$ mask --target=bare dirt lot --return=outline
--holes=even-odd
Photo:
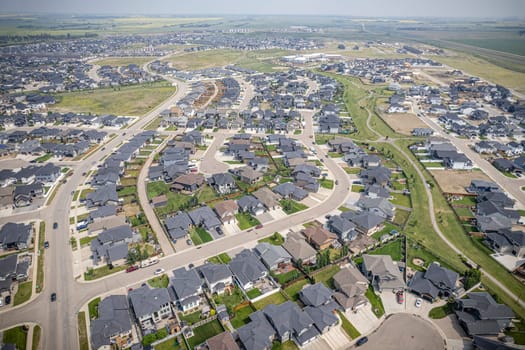
[[[480,171],[472,171],[450,170],[434,170],[430,171],[440,186],[443,192],[450,193],[466,193],[468,192],[464,189],[469,186],[472,180],[477,179],[482,180],[493,181],[486,175]]]
[[[382,113],[382,117],[385,122],[392,128],[397,132],[402,134],[409,135],[414,128],[424,128],[429,126],[421,120],[415,115],[411,113]]]

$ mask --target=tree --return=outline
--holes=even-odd
[[[471,288],[480,282],[481,276],[481,271],[477,269],[468,269],[464,274],[464,288],[467,290]]]

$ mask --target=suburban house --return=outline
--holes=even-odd
[[[432,262],[425,272],[417,271],[409,282],[408,285],[408,289],[412,292],[432,302],[436,300],[438,297],[445,298],[451,297],[458,288],[457,284],[458,284],[459,275],[457,272],[441,267],[437,262]]]
[[[282,246],[292,257],[295,262],[301,261],[303,265],[315,265],[316,261],[317,251],[311,246],[302,238],[289,234],[286,241],[284,242]]]
[[[98,188],[93,192],[88,193],[86,197],[86,202],[88,209],[96,206],[117,205],[119,204],[119,200],[115,184],[107,184],[109,185],[102,186]]]
[[[195,226],[202,227],[208,231],[212,231],[221,226],[221,222],[217,216],[209,206],[202,206],[193,210],[187,213]]]
[[[247,166],[241,168],[235,169],[235,173],[240,177],[240,180],[248,184],[254,184],[258,182],[262,179],[263,173],[260,172],[255,170],[251,167]]]
[[[357,236],[356,225],[352,222],[346,218],[339,215],[332,215],[329,219],[327,225],[329,230],[337,234],[342,241],[349,241],[353,240]]]
[[[203,277],[207,287],[211,293],[223,294],[233,283],[233,277],[231,272],[227,265],[221,264],[215,264],[207,263],[199,267],[199,271]]]
[[[318,331],[322,334],[329,331],[333,327],[339,323],[339,319],[334,314],[332,306],[330,302],[329,304],[318,307],[308,306],[302,310],[314,321],[314,325]]]
[[[513,231],[509,229],[503,229],[496,232],[490,232],[486,234],[485,241],[488,246],[496,252],[503,254],[509,254],[517,257],[518,258],[525,258],[525,232],[521,231]]]
[[[298,201],[302,200],[308,196],[308,192],[290,182],[286,182],[275,186],[272,190],[283,198],[286,199],[293,199]]]
[[[403,290],[405,287],[405,283],[399,267],[394,263],[389,255],[372,255],[364,254],[363,257],[362,269],[363,273],[370,281],[375,290],[379,291],[388,290],[394,290],[392,291]]]
[[[267,187],[262,187],[257,190],[251,193],[254,197],[258,199],[267,209],[268,210],[274,210],[279,208],[280,206],[279,202],[280,196],[275,193]]]
[[[315,340],[321,333],[314,327],[314,322],[310,316],[302,310],[301,310],[297,304],[291,301],[287,301],[279,305],[270,304],[262,310],[275,330],[277,339],[282,343],[292,339],[298,346],[303,346]]]
[[[235,223],[236,221],[235,215],[238,213],[239,208],[237,202],[233,200],[226,200],[215,205],[214,210],[219,218],[223,224],[228,223]]]
[[[498,336],[506,328],[510,326],[512,320],[515,316],[514,312],[507,306],[503,304],[498,304],[488,292],[472,292],[467,294],[468,298],[456,299],[455,313],[460,324],[469,336],[481,335],[484,336]]]
[[[194,269],[187,270],[183,267],[182,267],[173,271],[173,277],[170,282],[172,290],[175,292],[179,308],[184,312],[197,308],[201,302],[200,294],[202,294],[202,282],[197,271]]]
[[[170,188],[173,191],[183,191],[191,193],[195,192],[198,189],[203,185],[205,181],[203,175],[199,174],[189,173],[191,174],[186,174],[179,176],[173,180],[173,182]]]
[[[291,257],[289,253],[281,246],[274,245],[266,242],[261,242],[256,245],[254,249],[255,253],[259,256],[264,265],[271,271],[278,269],[281,266],[287,265],[291,263]]]
[[[306,228],[301,231],[305,238],[307,242],[311,244],[315,249],[319,250],[323,250],[338,244],[337,235],[321,227],[317,226],[312,226],[307,228]]]
[[[133,338],[132,325],[127,296],[123,295],[110,295],[99,302],[98,307],[98,318],[90,321],[90,332],[91,348],[96,350],[101,349],[106,349],[115,346],[118,348],[128,348],[135,342]]]
[[[267,269],[252,251],[247,249],[244,249],[231,260],[228,265],[235,277],[236,282],[243,290],[247,291],[254,288],[257,282],[263,280],[268,274]]]
[[[352,266],[348,266],[343,268],[333,276],[334,285],[337,291],[333,295],[338,304],[345,310],[350,310],[355,311],[369,303],[369,302],[365,295],[369,285],[369,282],[358,269]]]
[[[165,226],[171,239],[175,242],[177,240],[185,237],[189,234],[189,230],[193,224],[191,219],[189,215],[185,212],[181,212],[176,215],[172,217],[167,218],[165,221]]]
[[[150,289],[149,285],[144,285],[129,292],[130,302],[135,315],[143,331],[154,329],[155,330],[160,322],[164,319],[168,318],[172,315],[171,304],[172,301],[167,288],[156,288]]]
[[[299,297],[305,306],[310,306],[319,307],[327,304],[333,302],[333,291],[325,286],[321,281],[313,285],[306,284],[299,293]]]
[[[5,250],[15,249],[18,250],[27,249],[31,245],[31,241],[33,237],[33,226],[29,224],[15,223],[7,222],[0,230],[0,247]]]
[[[206,340],[205,344],[209,350],[240,350],[231,333],[227,331],[225,331],[214,336]]]
[[[374,214],[388,220],[392,221],[395,216],[395,206],[385,198],[371,198],[362,196],[355,205],[365,212]]]
[[[236,184],[234,179],[231,174],[227,173],[217,173],[219,174],[214,174],[208,179],[208,183],[214,188],[217,193],[222,195],[232,193],[236,188]]]
[[[249,315],[250,322],[243,326],[237,329],[238,336],[245,349],[262,350],[268,350],[272,349],[272,343],[276,336],[275,330],[266,317],[263,311],[259,310]]]
[[[249,213],[255,216],[262,214],[265,211],[265,207],[258,199],[251,195],[246,195],[237,200],[237,204],[239,208],[239,212],[240,211],[244,213]]]
[[[365,235],[371,235],[380,230],[384,227],[383,222],[384,224],[385,218],[370,212],[363,212],[355,214],[349,211],[341,214],[341,217],[347,218],[349,220],[356,226],[356,230],[361,233]]]

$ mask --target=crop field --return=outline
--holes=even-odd
[[[467,38],[463,39],[455,39],[451,41],[463,44],[492,50],[505,52],[513,54],[525,56],[525,39],[516,39],[492,38],[476,39]]]
[[[382,113],[381,118],[393,129],[398,133],[406,135],[410,135],[412,130],[415,128],[424,128],[429,126],[415,115],[411,113]]]
[[[436,180],[443,191],[447,193],[466,193],[468,192],[464,189],[470,185],[471,181],[475,179],[482,180],[493,181],[486,175],[480,171],[472,171],[450,170],[434,170],[430,172]]]
[[[58,102],[50,108],[54,111],[103,114],[111,114],[129,116],[138,116],[142,115],[167,98],[177,90],[166,82],[159,82],[151,84],[145,84],[122,87],[120,89],[106,88],[87,91],[54,94]]]

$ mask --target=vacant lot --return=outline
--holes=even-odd
[[[383,113],[381,116],[386,123],[393,129],[397,132],[406,135],[410,135],[412,130],[415,128],[424,128],[429,126],[421,120],[415,115],[411,113]]]
[[[438,183],[441,188],[443,192],[450,193],[466,193],[468,192],[464,189],[469,186],[472,180],[476,179],[483,180],[491,181],[491,179],[481,171],[470,171],[448,170],[433,170],[435,171],[430,171]]]
[[[62,112],[70,112],[102,114],[109,114],[131,116],[139,116],[144,114],[174,93],[176,89],[166,82],[159,82],[116,88],[107,88],[78,92],[62,93],[54,95],[58,102],[51,108],[55,111]]]

